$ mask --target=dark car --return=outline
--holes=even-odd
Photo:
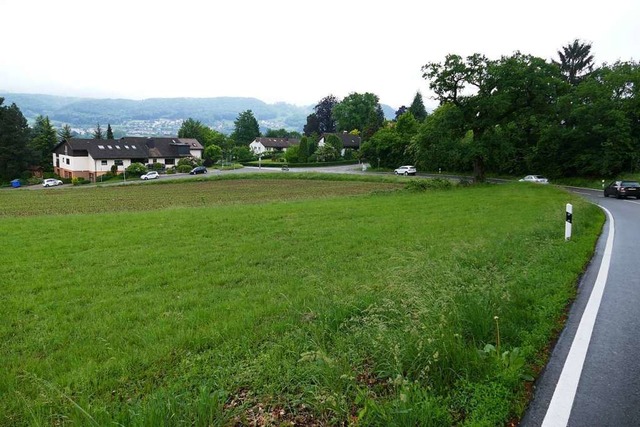
[[[608,197],[611,195],[615,196],[618,198],[626,198],[630,196],[640,199],[640,184],[636,181],[612,181],[604,190],[604,197]]]
[[[194,168],[189,172],[189,173],[193,175],[198,174],[205,174],[208,172],[205,166],[198,166]]]

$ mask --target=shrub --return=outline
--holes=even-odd
[[[161,171],[165,169],[165,165],[161,163],[157,162],[156,163],[152,163],[150,169],[156,171]]]
[[[135,175],[139,175],[143,174],[147,172],[147,169],[145,165],[141,163],[133,163],[125,169],[128,174]]]
[[[177,164],[179,172],[181,166],[188,166],[190,171],[193,167],[200,166],[201,164],[201,159],[198,159],[194,157],[190,156],[191,157],[187,157],[179,159]]]
[[[113,176],[117,176],[118,174],[118,166],[114,164],[115,165],[112,165],[110,169],[111,173]]]
[[[166,172],[168,174],[175,174],[176,172],[176,168],[174,167],[170,168],[168,168]]]
[[[453,185],[452,182],[446,179],[440,178],[436,178],[432,179],[412,179],[407,183],[405,189],[413,191],[424,191],[432,189],[448,189],[454,186]]]
[[[185,164],[180,164],[182,165],[178,165],[177,167],[177,171],[181,173],[187,173],[191,171],[192,167],[191,165]],[[175,172],[175,170],[176,168],[173,168]]]

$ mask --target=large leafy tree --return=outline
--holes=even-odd
[[[354,130],[360,131],[364,139],[368,138],[376,132],[381,127],[384,122],[384,114],[380,105],[378,96],[368,92],[362,94],[354,92],[350,94],[333,108],[333,115],[337,124],[337,130],[350,132]]]
[[[442,105],[450,103],[456,106],[463,116],[464,128],[463,133],[471,132],[467,150],[472,160],[474,179],[479,182],[484,180],[487,164],[494,168],[505,161],[505,155],[515,157],[515,163],[521,164],[525,160],[517,158],[527,156],[540,131],[540,122],[551,113],[563,84],[556,67],[537,57],[516,53],[511,56],[492,61],[481,55],[475,54],[464,59],[457,55],[448,55],[443,63],[428,63],[423,68],[423,77],[430,81],[430,87],[434,92]]]
[[[214,144],[211,144],[205,148],[204,152],[205,166],[209,166],[222,159],[223,155],[222,148]]]
[[[32,136],[30,144],[34,155],[34,161],[46,170],[52,170],[53,166],[52,159],[52,151],[58,141],[57,134],[48,117],[39,115],[36,118],[34,126],[32,130]]]
[[[467,128],[462,111],[454,103],[445,103],[439,107],[420,125],[416,136],[412,139],[410,151],[415,157],[415,163],[418,169],[436,171],[440,170],[461,171],[469,171],[471,165],[467,153],[466,143],[468,143]]]
[[[318,118],[316,114],[317,113],[313,113],[309,115],[308,114],[306,123],[303,128],[304,136],[312,136],[313,134],[320,135],[320,126]]]
[[[408,111],[412,113],[413,116],[417,121],[422,122],[427,116],[427,112],[423,100],[421,92],[417,92],[410,107],[409,107]]]
[[[333,109],[339,102],[337,98],[332,95],[328,95],[321,100],[314,108],[315,113],[318,121],[318,128],[319,134],[326,133],[332,133],[336,131],[336,122],[333,113]]]
[[[4,98],[0,97],[0,180],[7,181],[18,177],[26,168],[30,161],[30,152],[28,148],[29,138],[29,129],[27,121],[20,110],[15,103],[9,106],[3,106]]]
[[[247,110],[239,114],[239,115],[234,122],[234,130],[230,137],[235,141],[235,145],[244,145],[248,146],[254,139],[260,136],[260,132],[258,123],[251,110]]]
[[[575,86],[590,73],[593,71],[594,62],[594,58],[591,54],[591,45],[576,39],[573,42],[563,47],[557,53],[560,61],[554,63],[559,66],[563,74],[568,82]]]
[[[546,130],[541,139],[540,145],[545,148],[546,157],[540,159],[540,163],[553,164],[566,175],[603,176],[612,177],[624,172],[637,171],[640,166],[640,103],[639,99],[640,83],[640,67],[635,62],[619,62],[611,66],[606,65],[593,72],[589,77],[584,79],[570,92],[562,97],[559,102],[559,120],[554,121]]]
[[[410,143],[418,131],[418,123],[411,113],[408,111],[399,117],[396,123],[378,130],[371,138],[362,145],[361,150],[363,157],[376,166],[385,167],[396,167],[402,164],[413,163],[415,158],[409,149]]]
[[[192,138],[196,139],[206,148],[214,144],[222,149],[230,148],[231,142],[228,137],[220,132],[216,131],[196,120],[192,118],[189,118],[183,122],[178,132],[178,138]]]

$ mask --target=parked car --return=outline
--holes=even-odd
[[[395,175],[415,175],[417,171],[415,167],[410,165],[404,165],[394,170]]]
[[[44,186],[42,187],[49,187],[54,186],[63,185],[63,183],[62,181],[57,179],[50,178],[44,180],[42,185]]]
[[[198,174],[205,174],[208,172],[205,166],[198,166],[194,168],[189,172],[189,173],[193,175]]]
[[[159,173],[156,171],[150,171],[142,175],[141,176],[140,178],[143,180],[155,179],[159,178]]]
[[[548,184],[548,179],[540,175],[528,175],[518,181],[523,182],[530,182],[542,184]]]
[[[636,181],[612,181],[604,190],[604,197],[608,197],[612,195],[618,198],[626,198],[630,196],[640,199],[640,184]]]

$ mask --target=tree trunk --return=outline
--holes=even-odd
[[[478,183],[485,182],[485,167],[484,160],[482,156],[479,155],[473,158],[473,182]]]

